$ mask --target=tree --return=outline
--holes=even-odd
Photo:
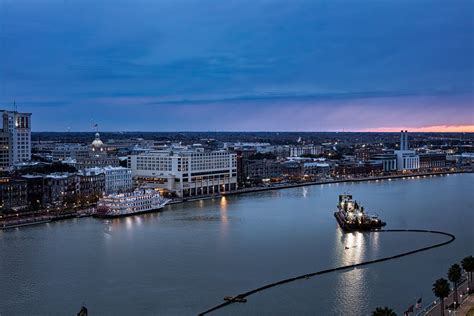
[[[467,256],[469,257],[465,257],[461,262],[462,267],[468,274],[468,285],[471,285],[472,279],[472,273],[474,270],[474,257],[472,256]]]
[[[444,299],[448,296],[450,292],[450,288],[449,284],[447,280],[443,278],[439,278],[441,279],[436,280],[433,286],[432,290],[435,295],[435,296],[439,298],[441,302],[441,315],[443,316],[445,308],[444,303]]]
[[[248,159],[251,160],[261,160],[265,159],[272,160],[276,159],[276,156],[274,154],[270,153],[256,153],[251,155],[250,155]]]
[[[457,291],[457,287],[460,281],[462,276],[462,272],[461,267],[457,264],[453,264],[449,269],[448,274],[448,278],[453,284],[454,289],[455,293],[455,305],[458,305],[458,298]]]
[[[372,316],[396,316],[396,313],[391,309],[387,307],[378,307],[372,312]]]

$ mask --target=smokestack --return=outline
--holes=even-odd
[[[404,140],[405,146],[405,150],[408,150],[409,148],[408,136],[408,132],[409,131],[405,130],[405,142]]]
[[[398,149],[403,150],[404,150],[404,145],[405,147],[404,143],[405,141],[404,132],[405,131],[401,130],[400,139],[400,148]]]

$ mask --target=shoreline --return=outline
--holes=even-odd
[[[301,183],[287,184],[274,186],[264,187],[259,187],[244,189],[236,190],[238,191],[225,192],[215,196],[210,197],[185,200],[182,202],[188,202],[207,199],[217,197],[235,195],[258,192],[292,188],[299,187],[319,185],[339,183],[358,182],[365,182],[383,180],[388,180],[404,178],[415,178],[435,176],[440,176],[444,175],[455,174],[474,173],[474,171],[468,170],[458,170],[456,171],[450,171],[436,172],[424,173],[401,175],[397,175],[381,176],[360,178],[346,179],[336,179],[332,180],[316,181]]]
[[[175,200],[169,203],[168,205],[180,204],[181,203],[201,201],[229,196],[260,192],[294,188],[308,186],[354,182],[364,182],[396,179],[409,178],[422,178],[434,176],[440,176],[454,174],[474,173],[474,170],[457,170],[453,171],[431,172],[426,173],[394,175],[370,177],[347,179],[337,179],[299,183],[290,183],[281,185],[277,185],[265,187],[256,187],[240,189],[229,192],[221,192],[220,194],[208,196],[194,197],[189,199]],[[35,222],[34,218],[25,218],[20,222],[16,221],[9,224],[4,222],[0,224],[0,231],[5,230],[22,227],[37,225],[59,220],[64,220],[68,219],[89,217],[93,214],[85,214],[82,209],[74,213],[58,214],[55,216],[51,216],[48,218],[40,217]]]

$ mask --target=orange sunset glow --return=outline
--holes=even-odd
[[[408,130],[411,132],[442,132],[465,133],[474,133],[474,125],[456,125],[452,126],[448,125],[435,125],[437,126],[415,127],[388,127],[372,128],[363,131],[368,132],[398,132],[401,130]]]

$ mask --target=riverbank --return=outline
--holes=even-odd
[[[343,179],[332,179],[328,180],[307,182],[297,183],[287,183],[279,185],[274,185],[266,187],[245,188],[234,191],[228,192],[224,192],[216,197],[234,195],[257,192],[274,190],[291,188],[307,186],[339,183],[356,182],[362,182],[382,180],[388,180],[404,178],[416,178],[434,176],[454,174],[469,173],[474,173],[474,171],[470,170],[457,170],[455,171],[447,171],[437,172],[423,173],[411,174],[393,175],[383,176]],[[195,200],[201,200],[196,198]],[[184,200],[187,201],[192,201],[190,200]]]
[[[33,216],[23,217],[19,216],[19,217],[7,220],[0,221],[0,230],[16,228],[27,226],[31,226],[36,225],[48,223],[50,222],[75,218],[87,217],[93,215],[89,208],[85,210],[78,210],[61,212],[55,213],[51,212],[41,213],[36,214]]]

